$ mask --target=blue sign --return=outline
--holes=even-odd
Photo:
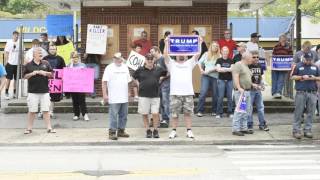
[[[261,68],[264,72],[267,68],[266,62],[265,58],[259,58],[259,62],[261,66]]]
[[[239,99],[236,109],[237,112],[246,113],[247,108],[246,97],[244,94],[245,93],[242,93],[239,98]]]
[[[291,69],[293,58],[293,56],[282,56],[278,55],[280,56],[272,56],[271,67],[272,70],[285,71],[290,71]]]
[[[46,23],[47,29],[48,34],[54,36],[64,36],[73,35],[73,15],[48,15],[46,19]]]
[[[183,36],[170,36],[169,39],[168,46],[168,51],[169,55],[180,55],[187,56],[194,55],[200,52],[200,43],[199,36],[193,36],[195,35],[189,36],[191,35],[187,35]]]

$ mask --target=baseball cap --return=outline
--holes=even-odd
[[[312,53],[305,53],[303,57],[306,59],[304,60],[312,60],[313,56],[312,57]]]
[[[242,42],[241,42],[237,44],[237,46],[242,47],[246,47],[246,43]]]
[[[257,33],[252,33],[251,36],[251,38],[261,37],[261,35]]]
[[[114,54],[113,58],[118,59],[124,60],[121,53],[122,52],[118,52]]]

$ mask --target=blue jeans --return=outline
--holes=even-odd
[[[114,104],[109,104],[109,129],[114,131],[118,129],[125,129],[127,121],[128,109],[128,103],[116,103]]]
[[[233,82],[232,80],[222,80],[218,79],[217,81],[218,89],[218,95],[217,110],[217,114],[222,115],[223,113],[223,99],[225,95],[225,91],[226,92],[227,98],[227,112],[228,114],[232,114],[233,104],[232,100]]]
[[[98,80],[99,78],[100,68],[98,64],[93,63],[89,63],[85,65],[88,67],[86,68],[93,68],[94,70],[94,80]],[[95,86],[92,94],[93,95],[95,96],[96,95],[96,91]]]
[[[217,78],[211,77],[212,76],[202,75],[201,80],[201,87],[200,91],[198,107],[197,108],[197,112],[199,112],[203,113],[204,111],[204,106],[207,93],[210,88],[211,88],[212,102],[212,113],[216,113],[217,111],[217,95],[218,89],[217,82]]]
[[[276,94],[277,93],[282,94],[282,92],[284,85],[286,74],[289,72],[285,71],[277,71],[273,70],[272,73],[272,95]]]
[[[248,128],[247,123],[248,117],[250,114],[252,110],[251,100],[250,91],[245,91],[244,94],[246,98],[246,104],[247,104],[246,108],[246,112],[237,112],[235,109],[232,125],[232,130],[233,132],[242,131],[246,131]],[[241,93],[239,91],[235,91],[234,94],[236,104],[237,103],[238,103]]]
[[[298,92],[297,90],[295,98],[295,109],[294,116],[293,129],[293,133],[301,133],[301,126],[302,116],[304,112],[305,106],[307,115],[306,119],[304,122],[304,132],[311,132],[312,126],[312,122],[315,110],[317,97],[316,93],[302,92]]]
[[[259,123],[259,127],[263,127],[266,123],[264,117],[264,104],[262,94],[260,90],[252,90],[251,92],[250,90],[251,99],[252,108],[255,103],[257,111]],[[248,118],[248,128],[253,128],[253,108],[250,109],[252,109]]]
[[[160,87],[161,98],[160,113],[161,111],[162,120],[169,122],[170,118],[170,79],[163,81]]]

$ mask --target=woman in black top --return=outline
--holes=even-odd
[[[217,83],[218,85],[218,95],[217,110],[217,114],[216,118],[221,118],[223,114],[223,99],[226,93],[228,105],[227,112],[229,117],[232,118],[233,116],[232,109],[233,105],[232,98],[233,85],[231,69],[233,62],[234,61],[228,58],[229,50],[226,46],[224,46],[221,51],[222,55],[222,57],[218,59],[217,58],[216,67],[219,74]]]

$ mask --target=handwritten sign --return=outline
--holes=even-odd
[[[102,25],[88,24],[87,27],[87,36],[86,49],[86,53],[91,54],[102,54],[100,55],[106,54],[108,29],[106,25]]]
[[[185,36],[169,36],[168,49],[169,56],[170,55],[176,56],[178,55],[187,56],[191,56],[196,54],[200,52],[200,43],[199,36],[193,36],[195,35],[189,36],[191,35],[187,35]]]
[[[246,99],[246,95],[245,97],[244,93],[242,93],[239,98],[239,101],[238,102],[235,111],[236,109],[236,112],[246,113],[247,108]]]
[[[67,14],[65,15],[47,15],[46,21],[46,25],[48,32],[49,35],[54,36],[64,36],[73,35],[73,15],[71,14]]]
[[[64,68],[63,71],[63,92],[77,92],[88,93],[92,93],[94,88],[94,69],[90,68]]]
[[[64,45],[57,46],[57,54],[63,58],[65,62],[65,64],[70,64],[71,60],[70,58],[71,52],[75,51],[74,50],[74,47],[72,42],[70,42]]]
[[[145,57],[141,55],[140,54],[135,52],[136,51],[131,51],[128,58],[126,63],[128,67],[134,70],[136,70],[140,67],[144,65],[145,59]]]
[[[293,56],[282,56],[278,55],[280,56],[272,56],[271,67],[272,70],[285,71],[290,71],[291,69],[293,58]]]
[[[54,93],[54,94],[58,93],[62,93],[63,87],[62,89],[63,84],[61,79],[49,79],[49,93]]]

